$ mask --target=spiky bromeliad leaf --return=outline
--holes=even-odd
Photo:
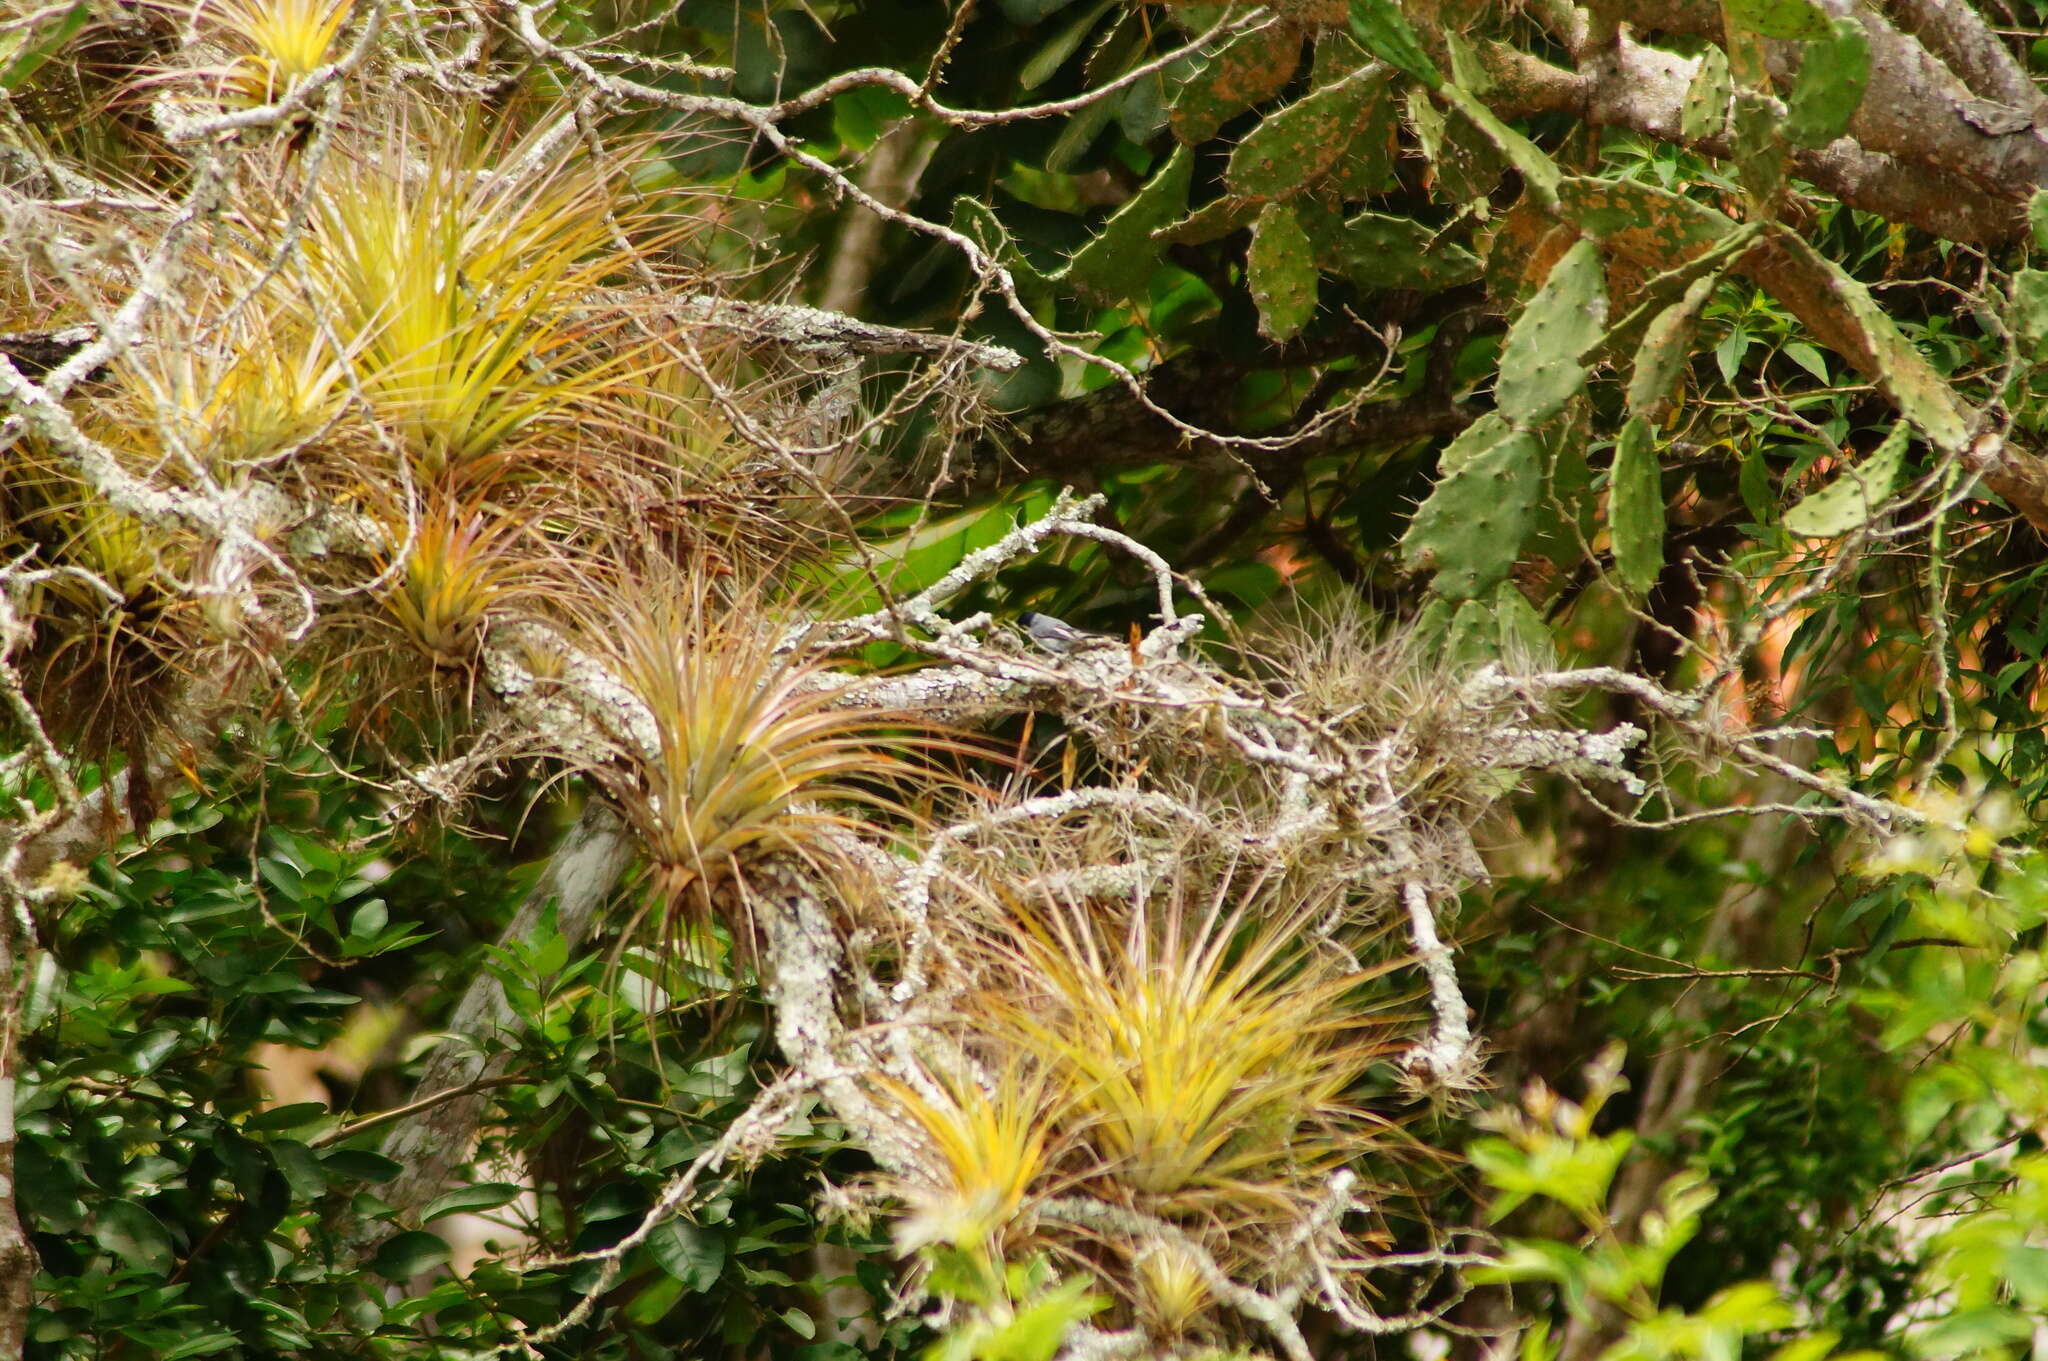
[[[1510,330],[1502,352],[1495,399],[1503,415],[1520,430],[1531,430],[1556,416],[1584,384],[1588,373],[1580,358],[1603,334],[1607,311],[1602,260],[1597,244],[1582,239],[1560,258]]]
[[[1635,596],[1643,596],[1653,587],[1662,569],[1666,520],[1660,467],[1650,423],[1639,414],[1626,422],[1615,449],[1609,496],[1610,533],[1616,569],[1625,587]]]
[[[402,128],[391,135],[383,154],[350,158],[322,174],[303,238],[304,288],[296,290],[308,330],[332,326],[353,361],[374,417],[399,437],[417,473],[428,480],[502,465],[510,450],[549,431],[571,443],[579,423],[643,366],[648,343],[622,335],[623,320],[592,321],[589,298],[653,243],[616,175],[574,158],[547,160],[519,175],[479,174],[495,158],[518,163],[517,151],[461,129],[441,130],[425,142]],[[281,201],[272,209],[281,232],[296,209]]]
[[[1363,989],[1390,966],[1362,972],[1306,942],[1302,927],[1324,901],[1281,903],[1255,883],[1248,889],[1167,887],[1157,900],[1104,912],[1101,904],[1009,900],[1002,920],[989,924],[1004,990],[985,1000],[991,1041],[1059,1075],[1070,1098],[1074,1137],[1092,1153],[1076,1171],[1118,1201],[1137,1191],[1178,1217],[1196,1214],[1251,1225],[1296,1213],[1304,1181],[1383,1133],[1385,1125],[1352,1106],[1345,1095],[1360,1074],[1387,1052],[1399,1027]]]
[[[1833,537],[1851,532],[1867,523],[1876,509],[1890,497],[1902,471],[1909,441],[1909,427],[1904,422],[1896,423],[1878,449],[1860,463],[1843,471],[1832,483],[1801,500],[1785,513],[1783,524],[1790,533],[1803,537]]]
[[[858,690],[835,683],[823,661],[783,647],[796,622],[768,599],[763,585],[721,589],[714,569],[699,569],[626,582],[579,609],[582,641],[625,686],[644,718],[635,723],[630,705],[613,759],[595,764],[590,775],[611,795],[658,869],[671,901],[697,914],[741,909],[725,892],[760,857],[788,852],[826,874],[856,874],[843,835],[858,808],[892,820],[911,816],[891,791],[901,777],[914,775],[927,786],[942,776],[924,757],[944,751],[987,753],[899,710],[862,703]]]
[[[1054,1166],[1070,1141],[1065,1131],[1074,1094],[1059,1076],[1031,1064],[1024,1055],[1008,1054],[994,1082],[986,1087],[961,1074],[926,1075],[916,1088],[880,1073],[870,1078],[879,1103],[914,1137],[921,1161],[910,1173],[889,1180],[887,1187],[908,1210],[894,1233],[900,1251],[908,1252],[938,1242],[973,1251],[1003,1250],[1003,1237],[1015,1228],[1029,1200],[1052,1189]]]
[[[419,514],[408,539],[406,519],[394,513],[386,517],[386,535],[405,554],[383,603],[395,625],[436,665],[454,667],[468,663],[491,615],[531,586],[535,569],[530,551],[521,552],[519,541],[525,526],[510,514],[493,511],[481,495],[466,505],[445,496]]]
[[[1411,569],[1433,568],[1432,590],[1452,600],[1474,599],[1505,579],[1528,532],[1542,479],[1540,444],[1534,435],[1495,425],[1488,428],[1493,442],[1461,456],[1456,466],[1443,475],[1415,515],[1401,541],[1404,565]]]

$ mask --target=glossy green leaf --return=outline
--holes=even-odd
[[[701,1293],[710,1289],[722,1273],[726,1255],[723,1235],[672,1215],[655,1228],[648,1240],[648,1250],[660,1266],[692,1292]]]
[[[449,1245],[435,1234],[419,1230],[401,1232],[382,1243],[369,1265],[370,1270],[396,1283],[404,1283],[425,1272],[446,1264],[450,1255]]]
[[[332,1176],[347,1180],[374,1183],[389,1181],[405,1169],[399,1162],[365,1149],[339,1148],[325,1152],[321,1159],[323,1168]]]
[[[445,1216],[460,1213],[476,1213],[500,1208],[518,1198],[524,1188],[513,1183],[485,1182],[457,1188],[430,1200],[421,1213],[420,1222],[425,1225]]]
[[[175,1261],[173,1241],[162,1223],[144,1207],[132,1200],[118,1199],[105,1202],[98,1207],[92,1232],[93,1241],[134,1269],[163,1276],[171,1270]]]
[[[1018,80],[1021,88],[1028,91],[1036,88],[1054,75],[1083,43],[1103,16],[1112,8],[1116,0],[1101,0],[1098,4],[1069,21],[1019,69]]]

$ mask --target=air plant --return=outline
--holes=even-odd
[[[914,1173],[886,1180],[883,1188],[909,1207],[894,1230],[897,1246],[905,1255],[932,1244],[947,1244],[987,1261],[1000,1260],[1031,1228],[1029,1205],[1061,1183],[1058,1166],[1070,1141],[1063,1116],[1072,1096],[1052,1074],[1030,1068],[1014,1054],[986,1088],[964,1076],[934,1077],[927,1073],[916,1087],[879,1073],[871,1078],[877,1104],[917,1146],[922,1162]]]
[[[451,484],[515,468],[542,446],[559,455],[578,447],[580,422],[604,418],[604,407],[645,365],[646,340],[627,334],[621,311],[592,308],[593,295],[628,273],[663,237],[633,211],[620,176],[575,155],[493,142],[457,126],[441,124],[423,139],[397,130],[328,166],[312,192],[296,296],[308,327],[330,326],[348,351],[377,423],[398,440],[420,481]],[[282,235],[288,208],[280,204],[275,234]]]
[[[402,557],[380,564],[395,578],[381,600],[388,615],[406,637],[436,666],[455,668],[471,664],[488,623],[536,587],[539,569],[525,523],[515,513],[492,507],[481,495],[463,503],[445,494],[427,505],[409,532],[403,521],[388,516],[385,529]]]
[[[860,861],[850,837],[856,807],[888,822],[911,818],[891,787],[913,774],[928,783],[935,772],[914,754],[979,750],[898,710],[871,705],[801,646],[801,629],[790,610],[775,606],[763,585],[701,566],[696,570],[664,569],[648,580],[622,582],[580,613],[581,640],[623,684],[647,721],[623,726],[616,743],[617,759],[590,772],[632,825],[655,868],[665,901],[745,929],[744,882],[748,867],[765,856],[792,855],[818,873],[850,885],[860,878]]]
[[[318,332],[308,332],[272,300],[258,295],[237,307],[224,305],[229,279],[214,279],[214,296],[189,297],[180,313],[159,312],[152,345],[138,347],[115,373],[115,397],[127,440],[145,445],[137,451],[142,462],[155,464],[168,455],[187,459],[214,475],[230,474],[235,464],[256,463],[289,454],[316,436],[334,433],[347,405],[347,363]]]
[[[192,10],[200,32],[229,51],[230,60],[224,65],[192,73],[213,79],[213,96],[229,107],[254,107],[275,102],[336,57],[336,40],[351,14],[353,0],[204,0]],[[166,10],[183,11],[186,5],[165,3]]]
[[[989,1238],[1016,1254],[1048,1253],[1114,1290],[1125,1318],[1165,1345],[1220,1337],[1213,1272],[1255,1285],[1289,1269],[1306,1239],[1318,1236],[1331,1175],[1341,1167],[1408,1154],[1399,1130],[1364,1104],[1373,1069],[1401,1050],[1412,1024],[1387,976],[1405,962],[1396,957],[1369,964],[1319,931],[1347,920],[1331,886],[1309,891],[1278,866],[1252,871],[1200,838],[1141,833],[1112,812],[1099,830],[1092,819],[992,841],[948,882],[952,944],[965,972],[950,1045],[995,1072],[1033,1074],[1045,1091],[1042,1172],[1016,1199],[1019,1215]],[[1119,865],[1078,864],[1071,853],[1085,845],[1105,854],[1098,830],[1120,831],[1128,853]],[[908,1191],[899,1191],[914,1226],[940,1222]],[[1080,887],[1117,878],[1088,870],[1123,869],[1123,890]],[[977,1123],[956,1120],[954,1127],[999,1146]],[[1002,1083],[982,1087],[982,1099],[1000,1103]],[[1027,863],[1034,843],[1048,853],[1042,864]],[[927,1228],[904,1230],[924,1242]]]
[[[175,583],[193,574],[193,547],[182,538],[125,515],[29,449],[15,451],[19,462],[9,475],[13,535],[37,547],[40,558],[57,572],[38,587],[29,611],[39,624],[14,662],[23,677],[27,698],[50,736],[90,761],[104,763],[117,751],[129,760],[129,806],[138,828],[146,828],[154,812],[148,778],[148,753],[169,719],[178,691],[207,636],[204,614]]]
[[[1314,943],[1313,928],[1326,903],[1273,903],[1261,890],[1224,876],[1205,890],[1180,882],[1132,904],[1013,899],[995,951],[1008,961],[1008,980],[988,1001],[990,1024],[1068,1080],[1110,1192],[1136,1207],[1174,1219],[1248,1222],[1292,1215],[1311,1180],[1386,1137],[1388,1127],[1346,1097],[1367,1071],[1396,1048],[1399,1029],[1372,985],[1395,965],[1365,969]]]

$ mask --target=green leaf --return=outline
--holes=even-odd
[[[1867,38],[1860,21],[1845,17],[1832,19],[1830,37],[1806,44],[1798,79],[1788,100],[1788,113],[1782,126],[1786,138],[1799,145],[1816,148],[1826,146],[1844,133],[1864,96],[1870,80],[1870,57]]]
[[[347,941],[365,946],[372,944],[388,924],[388,907],[382,899],[372,899],[361,906],[352,915],[346,937]]]
[[[1061,134],[1045,155],[1044,169],[1055,174],[1064,174],[1074,169],[1094,145],[1103,132],[1117,116],[1117,102],[1112,100],[1097,100],[1072,114]]]
[[[248,1129],[263,1131],[280,1131],[299,1127],[316,1122],[330,1114],[325,1103],[315,1101],[288,1104],[257,1112],[245,1121]]]
[[[1162,169],[1110,217],[1097,234],[1074,258],[1060,276],[1085,296],[1104,303],[1144,296],[1160,246],[1153,234],[1184,214],[1195,154],[1186,147],[1178,147]]]
[[[1787,531],[1802,537],[1833,537],[1849,532],[1867,523],[1871,515],[1893,492],[1904,464],[1910,434],[1906,423],[1895,424],[1878,450],[1787,511],[1783,521]]]
[[[814,1338],[816,1333],[816,1322],[810,1315],[800,1308],[790,1307],[781,1312],[780,1317],[784,1324],[792,1331],[807,1340]]]
[[[1792,341],[1784,345],[1782,353],[1823,384],[1831,380],[1825,357],[1813,345],[1800,341]]]
[[[108,1201],[99,1208],[92,1232],[93,1239],[101,1248],[118,1257],[131,1268],[159,1275],[169,1274],[175,1261],[173,1241],[162,1223],[144,1207],[130,1199]]]
[[[512,1183],[489,1182],[454,1189],[435,1198],[422,1210],[420,1223],[427,1224],[445,1216],[460,1213],[472,1213],[499,1208],[516,1199],[524,1188]]]
[[[1405,18],[1395,0],[1351,0],[1349,11],[1350,30],[1355,40],[1377,56],[1435,90],[1443,84],[1441,73],[1422,47],[1416,34]]]
[[[382,1244],[369,1265],[370,1270],[395,1283],[405,1283],[424,1272],[441,1266],[449,1260],[450,1252],[448,1244],[435,1234],[419,1230],[401,1232]]]
[[[1752,450],[1742,456],[1738,472],[1738,491],[1746,509],[1757,523],[1767,524],[1776,518],[1776,501],[1773,492],[1770,470],[1766,459],[1760,451]]]
[[[1827,14],[1809,0],[1723,0],[1722,9],[1730,26],[1764,37],[1787,40],[1810,41],[1829,38],[1832,30]]]
[[[1666,525],[1666,507],[1662,490],[1661,469],[1650,424],[1640,415],[1626,422],[1616,446],[1609,495],[1610,534],[1617,573],[1626,589],[1638,599],[1646,595],[1655,584],[1663,568]]]
[[[322,1165],[330,1175],[346,1180],[376,1183],[391,1180],[404,1170],[401,1163],[368,1150],[352,1148],[338,1148],[325,1153],[322,1158]]]
[[[1403,562],[1409,569],[1434,569],[1433,591],[1450,600],[1474,599],[1504,580],[1519,553],[1542,481],[1539,441],[1531,433],[1509,432],[1490,448],[1472,456],[1439,480],[1426,501],[1419,507],[1401,541]]]
[[[1503,415],[1519,429],[1529,430],[1553,418],[1584,384],[1588,372],[1579,358],[1603,336],[1607,311],[1603,263],[1598,245],[1582,239],[1559,259],[1509,331],[1501,356],[1496,402]]]
[[[1051,1361],[1072,1329],[1109,1304],[1108,1298],[1088,1292],[1086,1279],[1070,1279],[1017,1311],[1015,1318],[984,1342],[978,1354],[986,1361]]]
[[[327,1191],[327,1179],[321,1162],[307,1145],[296,1140],[279,1139],[271,1142],[268,1146],[278,1169],[284,1176],[294,1196],[303,1201],[316,1200]]]
[[[703,1293],[716,1283],[723,1269],[726,1254],[724,1236],[672,1215],[655,1229],[648,1239],[648,1248],[657,1263],[694,1293]]]
[[[1313,314],[1317,295],[1317,269],[1314,253],[1293,209],[1284,203],[1270,203],[1257,220],[1247,262],[1249,287],[1259,312],[1259,331],[1273,341],[1282,342],[1297,334]]]
[[[1348,148],[1352,132],[1363,121],[1365,101],[1381,89],[1375,69],[1367,68],[1318,89],[1264,119],[1234,149],[1225,172],[1226,183],[1234,194],[1262,198],[1286,198],[1304,191],[1324,176]]]
[[[1708,45],[1701,55],[1699,65],[1689,85],[1681,107],[1681,135],[1687,142],[1719,137],[1725,130],[1732,87],[1726,53],[1718,46]]]
[[[2027,212],[2034,248],[2038,250],[2048,251],[2048,189],[2036,190],[2029,200]]]

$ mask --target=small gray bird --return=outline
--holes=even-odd
[[[1082,631],[1057,618],[1042,613],[1027,611],[1019,615],[1019,621],[1034,642],[1044,650],[1055,655],[1064,655],[1083,647],[1111,643],[1116,641],[1104,635]]]

